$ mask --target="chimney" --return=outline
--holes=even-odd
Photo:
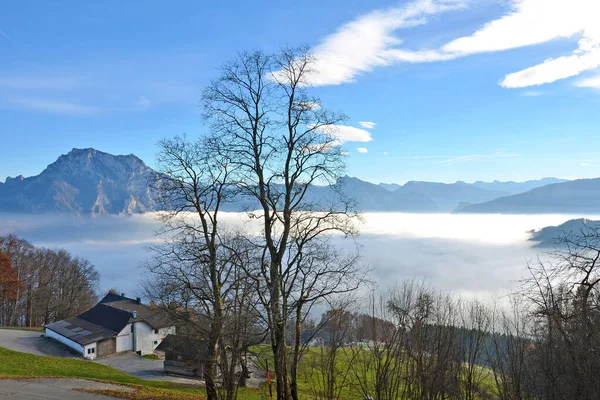
[[[133,319],[136,319],[137,317],[137,312],[136,311],[132,311]]]
[[[141,298],[139,297],[136,298],[136,303],[139,304],[141,304]]]

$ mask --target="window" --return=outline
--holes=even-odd
[[[158,343],[158,341],[154,341],[154,345],[157,345]]]
[[[157,334],[159,334],[159,330],[157,329],[155,329],[154,333]]]
[[[95,352],[95,348],[88,348],[87,350],[87,354],[94,354]]]
[[[131,332],[134,332],[134,326],[135,325],[131,324]]]

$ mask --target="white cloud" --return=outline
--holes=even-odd
[[[532,97],[536,97],[543,96],[544,94],[543,92],[537,91],[526,91],[522,93],[523,96]]]
[[[346,142],[369,142],[373,140],[371,133],[363,129],[358,128],[350,126],[342,125],[328,125],[317,128],[317,130],[321,133],[325,134],[336,140],[338,144],[342,144]]]
[[[374,129],[376,125],[376,123],[374,122],[366,121],[362,121],[357,123],[362,127],[366,129]]]
[[[360,147],[356,149],[359,153],[368,153],[368,149],[363,147]]]
[[[138,107],[143,110],[147,110],[150,106],[151,105],[151,101],[145,96],[140,96],[138,100]]]
[[[87,115],[94,114],[100,111],[98,108],[56,100],[48,100],[33,98],[21,98],[13,100],[13,103],[24,108],[45,112],[72,115]]]
[[[577,39],[577,47],[572,54],[548,59],[542,63],[509,74],[499,84],[507,88],[519,88],[545,84],[577,75],[585,71],[600,68],[600,24],[597,19],[600,14],[600,0],[510,0],[508,13],[487,23],[470,35],[455,39],[438,49],[422,49],[412,50],[401,48],[402,41],[394,35],[397,30],[427,23],[427,17],[443,12],[465,8],[469,0],[417,0],[403,7],[376,10],[341,26],[335,33],[325,38],[314,50],[318,59],[316,68],[318,72],[311,81],[316,85],[328,85],[352,82],[360,73],[369,72],[375,68],[401,62],[419,63],[449,60],[480,53],[501,51],[545,43],[559,39]]]
[[[584,87],[596,89],[600,90],[600,75],[598,75],[598,76],[590,78],[584,79],[576,83],[576,86],[580,87]]]
[[[482,28],[471,35],[456,39],[442,47],[442,51],[462,55],[508,50],[543,43],[558,39],[579,37],[578,46],[572,55],[548,59],[542,63],[508,75],[500,82],[501,86],[508,88],[518,88],[544,84],[577,75],[584,71],[600,67],[600,25],[597,20],[600,13],[600,2],[593,0],[513,0],[510,12],[503,16],[486,24]]]
[[[494,153],[488,154],[475,154],[471,155],[451,156],[438,156],[422,157],[425,158],[446,158],[445,160],[441,161],[441,165],[445,166],[449,166],[477,160],[489,159],[502,158],[510,158],[519,157],[519,154],[511,153],[506,153],[499,151]]]
[[[578,75],[585,71],[594,69],[600,66],[600,46],[596,50],[580,55],[565,56],[554,59],[549,59],[542,63],[518,72],[507,75],[499,84],[506,88],[519,88],[550,83],[563,79]]]
[[[314,50],[317,61],[315,67],[316,72],[310,79],[312,85],[335,85],[354,81],[355,77],[361,73],[370,71],[377,67],[386,66],[398,61],[415,62],[432,61],[444,59],[448,56],[435,51],[421,51],[413,52],[396,48],[403,42],[394,36],[394,32],[402,28],[407,28],[426,23],[428,16],[451,10],[459,9],[466,5],[466,0],[418,0],[402,7],[392,8],[373,11],[341,26],[336,32],[326,37]]]

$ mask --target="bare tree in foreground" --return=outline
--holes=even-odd
[[[203,104],[206,119],[221,140],[219,150],[236,170],[234,179],[246,198],[252,200],[258,210],[253,216],[261,221],[260,235],[248,237],[248,241],[255,249],[256,261],[249,271],[259,285],[274,357],[278,400],[297,399],[296,372],[297,357],[292,357],[292,367],[288,365],[288,352],[285,341],[289,318],[294,306],[303,308],[312,296],[290,281],[309,255],[311,245],[325,236],[333,234],[352,237],[356,232],[351,219],[355,216],[351,203],[335,190],[330,190],[330,196],[315,196],[310,193],[311,186],[335,184],[343,169],[343,155],[336,137],[336,124],[344,120],[344,115],[331,112],[323,108],[319,100],[308,94],[309,78],[314,60],[306,49],[285,49],[273,55],[260,52],[242,53],[236,59],[222,67],[220,76],[204,91]],[[330,278],[324,273],[319,279],[345,284],[344,279]],[[294,298],[291,287],[299,295]],[[330,286],[329,291],[335,292],[335,288]],[[330,270],[335,276],[339,272]]]
[[[147,294],[179,323],[185,332],[206,340],[208,344],[208,357],[204,374],[208,399],[234,399],[236,395],[235,365],[237,360],[224,352],[226,348],[233,349],[236,356],[242,350],[240,334],[248,322],[241,319],[240,296],[244,296],[244,311],[251,312],[254,303],[247,296],[249,290],[242,264],[247,262],[244,243],[236,238],[236,234],[219,222],[221,208],[235,195],[235,189],[229,178],[231,171],[229,161],[215,150],[213,137],[205,137],[191,142],[179,137],[160,142],[161,151],[158,156],[158,164],[161,175],[154,184],[166,211],[160,214],[163,225],[163,232],[169,239],[163,244],[153,247],[154,259],[147,265],[150,276],[146,284]],[[218,377],[224,390],[220,396]]]

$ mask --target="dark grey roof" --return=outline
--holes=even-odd
[[[187,359],[207,360],[208,356],[208,341],[187,336],[169,334],[156,348],[158,350],[172,353],[182,355]]]
[[[98,305],[78,316],[78,318],[89,322],[116,333],[118,333],[126,327],[132,317],[130,312],[104,304],[98,304]]]
[[[45,326],[45,328],[53,331],[81,345],[85,345],[106,339],[116,336],[115,333],[100,326],[77,317],[60,321]]]
[[[119,295],[115,293],[109,292],[100,300],[100,304],[112,302],[126,300],[135,301],[133,302],[137,301],[121,295]]]
[[[160,309],[151,307],[147,305],[139,303],[135,300],[129,299],[104,303],[104,305],[131,312],[136,311],[136,318],[132,320],[133,322],[143,321],[147,322],[153,329],[159,329],[161,328],[175,325]]]

